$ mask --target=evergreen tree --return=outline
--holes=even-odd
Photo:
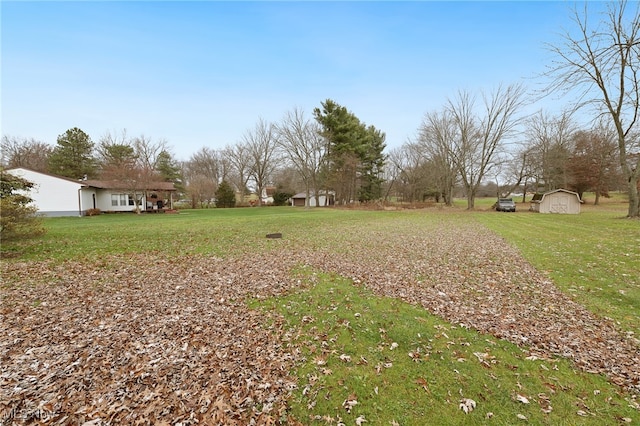
[[[235,207],[236,204],[235,193],[233,189],[229,183],[223,180],[218,187],[215,194],[216,196],[216,207],[223,208],[231,207]]]
[[[274,206],[282,206],[287,205],[288,200],[294,195],[296,195],[292,192],[285,190],[282,185],[278,185],[276,192],[273,195],[273,202]]]
[[[168,151],[164,150],[159,153],[157,160],[156,169],[160,175],[162,180],[168,182],[173,182],[177,189],[182,192],[184,191],[183,178],[180,165],[177,162]]]
[[[368,127],[363,123],[351,112],[329,99],[321,104],[322,108],[315,108],[314,113],[315,118],[322,128],[321,134],[327,141],[327,158],[325,176],[330,188],[336,191],[336,200],[341,203],[348,203],[357,199],[364,202],[380,198],[382,181],[381,176],[384,163],[385,134],[372,126]]]
[[[33,183],[4,171],[0,170],[0,210],[2,213],[0,216],[0,238],[5,241],[15,239],[38,236],[45,232],[40,219],[37,215],[37,208],[31,204],[34,201],[26,194],[33,187]]]
[[[61,176],[77,179],[82,179],[86,177],[95,177],[97,173],[98,163],[93,155],[94,145],[89,136],[79,128],[75,127],[68,130],[57,138],[57,144],[49,158],[49,172]]]
[[[359,191],[359,201],[364,202],[380,199],[382,196],[382,187],[383,179],[381,178],[383,171],[385,158],[382,153],[385,147],[385,134],[373,126],[369,126],[366,130],[366,142],[363,146],[363,151],[361,157],[361,183]]]

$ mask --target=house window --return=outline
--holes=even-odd
[[[127,206],[128,204],[128,198],[127,194],[111,194],[111,206]]]
[[[132,194],[128,194],[128,205],[131,206],[135,206],[136,195]],[[137,195],[138,206],[139,205],[142,203],[142,195]]]

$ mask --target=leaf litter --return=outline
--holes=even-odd
[[[105,257],[96,262],[68,261],[62,264],[12,261],[2,263],[2,302],[0,314],[0,422],[22,424],[42,421],[52,424],[297,424],[287,413],[287,401],[299,380],[289,375],[300,358],[300,351],[282,344],[289,339],[280,318],[248,309],[246,297],[266,298],[283,294],[300,286],[289,271],[302,264],[344,276],[380,295],[398,298],[423,307],[445,319],[528,347],[531,359],[543,359],[557,355],[569,358],[582,370],[609,376],[610,381],[633,392],[640,392],[640,345],[636,339],[618,330],[612,320],[595,316],[558,290],[544,273],[535,270],[503,240],[481,227],[472,225],[440,229],[432,234],[418,235],[414,232],[341,233],[341,250],[286,248],[275,253],[252,254],[225,259],[202,256],[187,256],[170,260],[157,253]],[[460,407],[466,414],[476,407],[470,400],[462,400]],[[478,361],[488,365],[491,359],[488,353],[474,353]],[[347,398],[344,408],[349,411],[358,401]],[[528,399],[518,393],[517,400],[526,404]],[[542,409],[551,409],[541,396]],[[343,361],[350,362],[350,355],[344,354]]]

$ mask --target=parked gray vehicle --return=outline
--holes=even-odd
[[[517,211],[516,210],[516,206],[514,202],[511,198],[499,198],[495,205],[495,206],[496,211],[513,212]]]

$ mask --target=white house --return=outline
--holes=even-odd
[[[172,194],[176,191],[172,182],[155,182],[147,184],[145,188],[136,189],[134,192],[121,182],[92,180],[77,180],[35,171],[25,168],[14,168],[5,171],[33,183],[33,188],[29,191],[29,195],[33,200],[39,214],[46,216],[82,216],[90,209],[98,209],[104,212],[129,212],[135,210],[135,202],[134,197],[138,197],[139,207],[143,210],[156,210],[161,209],[167,204],[172,205]],[[169,193],[169,200],[165,200],[162,196]]]
[[[303,206],[316,207],[316,198],[314,192],[311,193],[307,204],[306,199],[306,192],[301,192],[291,197],[291,206]],[[335,195],[331,190],[328,194],[328,200],[327,197],[327,193],[323,191],[319,193],[319,206],[321,207],[334,205],[334,197]]]
[[[531,201],[530,210],[541,213],[577,214],[581,213],[580,212],[581,201],[578,193],[563,189],[557,189],[541,194],[536,194]]]

